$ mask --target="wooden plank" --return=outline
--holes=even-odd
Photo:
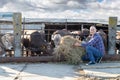
[[[37,56],[35,57],[0,57],[0,63],[4,63],[15,62],[61,62],[58,60],[53,56]],[[102,58],[102,61],[120,61],[120,54],[116,54],[110,55],[111,54],[107,54],[103,56],[105,57]]]
[[[55,61],[54,58],[54,56],[40,56],[36,57],[0,57],[0,63],[11,62],[48,62]]]
[[[108,35],[108,47],[109,45],[108,49],[108,51],[109,49],[108,54],[115,54],[115,49],[116,37],[116,33],[117,21],[117,17],[109,17],[109,25],[108,30],[109,28]]]
[[[102,59],[102,61],[120,61],[120,54],[108,54],[104,55],[104,57]]]

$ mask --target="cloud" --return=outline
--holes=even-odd
[[[120,2],[119,0],[1,0],[0,7],[0,11],[5,12],[21,12],[23,16],[24,17],[39,18],[37,17],[42,18],[75,18],[79,19],[84,18],[82,19],[93,18],[97,18],[108,19],[109,16],[115,16],[119,17],[120,11],[120,6],[119,8]]]
[[[6,3],[10,0],[1,0],[0,3],[0,8],[1,8],[6,4],[8,4]]]

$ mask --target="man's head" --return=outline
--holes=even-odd
[[[91,26],[90,29],[90,34],[94,35],[96,32],[97,31],[95,26]]]

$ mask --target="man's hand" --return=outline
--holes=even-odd
[[[75,42],[73,45],[73,46],[80,47],[82,45],[78,42]]]

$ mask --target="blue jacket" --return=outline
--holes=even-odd
[[[105,50],[104,44],[102,38],[99,34],[100,33],[95,33],[94,35],[88,42],[80,44],[84,47],[88,46],[92,46],[99,50],[104,56]]]

